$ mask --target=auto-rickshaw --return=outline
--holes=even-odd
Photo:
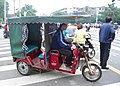
[[[73,58],[72,65],[71,69],[68,69],[64,68],[65,60],[65,56],[59,54],[61,53],[57,50],[51,50],[51,44],[52,38],[58,27],[60,23],[74,23],[78,20],[75,20],[82,17],[83,16],[41,16],[39,17],[28,17],[12,18],[8,19],[8,23],[10,34],[10,39],[11,53],[13,57],[13,61],[16,62],[18,72],[23,75],[27,75],[31,74],[32,67],[33,68],[35,68],[41,70],[39,71],[46,70],[55,70],[68,73],[75,74],[76,70],[79,68],[80,58],[84,58],[84,63],[80,68],[81,71],[84,78],[89,81],[94,82],[100,79],[102,75],[102,72],[98,65],[94,63],[89,62],[87,57],[86,53],[79,44],[76,43],[76,49],[73,50]],[[60,55],[62,58],[63,59],[59,59]]]

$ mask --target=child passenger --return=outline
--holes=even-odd
[[[78,24],[77,27],[76,32],[75,30],[75,35],[73,41],[74,42],[76,42],[80,44],[85,44],[86,36],[87,35],[84,29],[83,30],[83,25],[82,24]]]

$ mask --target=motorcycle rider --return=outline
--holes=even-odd
[[[67,65],[65,66],[70,67],[72,63],[71,64],[72,58],[72,51],[70,51],[76,48],[75,45],[70,46],[69,43],[68,44],[63,35],[63,30],[66,30],[67,26],[67,24],[63,23],[59,25],[61,26],[59,28],[53,37],[52,42],[52,50],[59,50],[61,55],[65,55],[66,57],[66,63]]]
[[[7,38],[9,35],[8,29],[8,25],[6,24],[4,27],[4,38]]]

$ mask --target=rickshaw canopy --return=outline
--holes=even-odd
[[[29,48],[34,48],[38,49],[41,48],[42,38],[42,34],[40,30],[41,26],[42,28],[42,23],[43,23],[47,24],[44,26],[45,32],[43,33],[47,34],[46,33],[48,34],[51,30],[51,28],[49,26],[54,23],[54,24],[61,23],[74,23],[78,22],[77,20],[78,18],[89,17],[87,16],[82,15],[80,16],[44,16],[28,17],[24,17],[10,18],[8,19],[8,23],[10,34],[10,39],[11,53],[14,58],[22,58],[22,57],[24,58],[27,54],[27,53],[31,52],[28,50],[32,50]],[[51,36],[49,35],[47,36],[45,36],[45,40],[47,40],[46,43],[46,49],[48,49],[47,51],[49,50],[50,46],[49,44],[51,43],[49,43],[51,40]],[[57,28],[55,24],[55,27],[52,28],[56,29]],[[48,44],[49,46],[47,46]],[[33,46],[30,46],[31,45]]]
[[[13,23],[11,24],[17,23],[15,24],[22,23],[38,23],[36,22],[45,23],[49,23],[47,22],[52,23],[59,23],[57,22],[61,23],[65,22],[63,23],[76,23],[78,18],[89,17],[92,15],[83,15],[77,16],[73,15],[69,16],[65,15],[60,15],[62,16],[43,16],[29,17],[20,17],[12,18],[8,19],[8,23],[10,24]]]

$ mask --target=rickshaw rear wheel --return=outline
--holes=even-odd
[[[31,74],[31,66],[27,64],[27,63],[23,61],[19,61],[18,63],[17,61],[17,69],[19,73],[26,76],[27,75]]]
[[[86,64],[82,69],[82,74],[85,79],[89,81],[94,82],[100,79],[102,75],[102,72],[99,66],[95,64],[89,64],[89,65],[91,69],[92,73],[90,72],[88,66]]]

